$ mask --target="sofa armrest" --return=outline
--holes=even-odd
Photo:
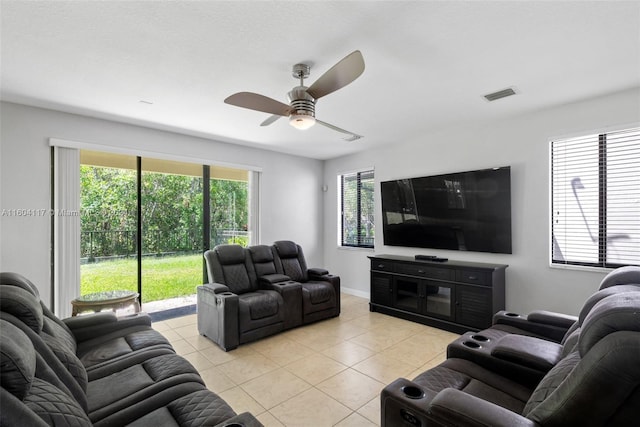
[[[220,291],[227,286],[216,284],[205,284],[197,287],[197,320],[198,330],[200,334],[206,336],[219,345],[223,350],[228,351],[236,348],[239,344],[239,299],[238,295],[228,291]]]
[[[516,413],[489,402],[476,397],[453,388],[448,388],[438,393],[429,405],[429,418],[443,425],[467,426],[472,427],[484,427],[488,426],[499,427],[535,427],[539,426],[537,423]]]
[[[282,282],[286,282],[291,281],[290,277],[286,275],[282,274],[268,274],[270,275],[265,275],[260,277],[259,279],[260,283],[266,286]]]
[[[287,281],[270,283],[266,281],[261,282],[262,287],[269,290],[276,290],[282,297],[284,305],[284,329],[290,329],[302,324],[302,314],[303,310],[302,303],[302,287],[301,283],[290,280],[288,276],[278,275],[287,278]]]
[[[329,271],[323,268],[309,268],[307,271],[310,276],[318,277],[319,276],[323,276],[329,274]]]
[[[558,363],[561,357],[562,347],[560,344],[533,337],[511,334],[499,339],[492,350],[491,355],[497,358],[509,361],[542,372],[547,372]]]
[[[576,316],[553,312],[541,310],[537,310],[530,313],[527,318],[530,322],[555,326],[568,330],[579,318]]]
[[[133,314],[126,316],[117,317],[114,312],[101,312],[98,313],[67,318],[62,320],[72,332],[78,343],[117,331],[136,326],[151,326],[151,317],[146,313],[142,312]]]
[[[500,311],[493,315],[493,325],[499,324],[511,326],[537,335],[544,338],[557,342],[561,341],[571,325],[566,326],[572,317],[564,314],[548,312],[534,312],[532,315],[532,320],[527,316],[505,311]],[[574,322],[578,318],[574,317]]]
[[[212,282],[214,283],[206,283],[202,285],[201,285],[204,291],[207,291],[216,294],[227,292],[230,292],[230,289],[225,285],[218,283]]]

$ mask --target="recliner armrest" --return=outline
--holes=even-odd
[[[270,275],[265,275],[260,277],[259,280],[262,284],[273,284],[283,282],[291,281],[290,277],[286,275],[282,274],[268,274]]]
[[[500,311],[493,315],[493,325],[502,324],[518,328],[551,340],[556,342],[560,342],[573,323],[568,321],[574,316],[565,315],[559,313],[545,312],[533,312],[533,320],[528,319],[531,315],[525,316],[510,312],[504,311]],[[574,322],[577,321],[577,317],[574,317]]]
[[[78,343],[103,335],[128,328],[138,326],[151,326],[151,317],[146,313],[142,312],[133,314],[126,316],[117,317],[114,312],[103,312],[86,315],[67,318],[61,320],[69,327]]]
[[[530,313],[526,318],[531,322],[545,324],[549,325],[556,326],[567,329],[567,330],[578,320],[577,316],[570,315],[542,310],[538,310]]]
[[[539,424],[514,412],[456,389],[448,388],[435,395],[428,408],[429,418],[444,425],[450,425],[476,427],[484,427],[488,426],[499,427],[537,427]]]
[[[216,294],[226,292],[230,292],[230,289],[225,285],[218,283],[212,282],[214,283],[208,283],[201,285],[203,289],[203,290]]]
[[[520,335],[510,334],[499,339],[496,343],[491,352],[492,356],[543,372],[547,372],[561,360],[562,347],[560,344],[533,337]]]
[[[329,274],[329,271],[325,269],[321,268],[309,268],[307,271],[309,275],[314,276],[323,276]]]

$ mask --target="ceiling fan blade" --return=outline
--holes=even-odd
[[[268,113],[280,116],[288,116],[291,111],[291,107],[288,105],[262,95],[250,92],[240,92],[227,97],[224,101],[225,103],[236,106]]]
[[[317,119],[316,118],[316,123],[320,124],[331,129],[345,134],[350,135],[350,137],[344,139],[348,141],[354,141],[363,138],[363,136],[345,130],[338,127],[322,121]]]
[[[280,115],[273,115],[271,116],[262,122],[260,126],[267,126],[271,124],[277,120],[281,117],[283,117]]]
[[[341,60],[325,73],[306,90],[313,98],[317,99],[333,92],[351,83],[362,74],[365,68],[364,60],[360,51],[356,50]]]

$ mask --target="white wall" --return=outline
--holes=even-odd
[[[369,295],[369,261],[366,257],[373,254],[394,254],[412,256],[418,253],[437,255],[460,260],[507,264],[506,309],[527,314],[532,309],[544,309],[577,314],[585,299],[595,290],[606,271],[586,271],[549,268],[549,241],[549,138],[640,122],[640,90],[636,89],[493,123],[473,124],[461,124],[445,131],[426,133],[415,140],[402,142],[390,141],[390,146],[325,162],[325,182],[330,186],[325,198],[325,235],[325,265],[333,272],[342,276],[342,285],[364,295]],[[512,208],[513,254],[509,255],[383,246],[379,182],[392,179],[511,165],[512,181]],[[336,242],[337,216],[336,174],[369,166],[375,166],[376,243],[375,251],[339,249]],[[496,102],[510,102],[506,99]]]
[[[50,137],[191,158],[214,159],[221,162],[254,166],[262,169],[261,184],[261,242],[267,244],[280,239],[294,240],[303,246],[310,265],[322,265],[323,251],[322,229],[323,201],[322,184],[323,162],[279,153],[109,121],[8,103],[1,103],[0,162],[0,210],[21,209],[48,209],[50,205],[50,152],[48,141]],[[51,299],[50,272],[50,218],[46,216],[9,216],[6,211],[0,219],[0,271],[14,271],[25,275],[38,286],[43,300],[48,303]]]

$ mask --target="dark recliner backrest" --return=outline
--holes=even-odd
[[[61,336],[47,332],[47,324],[53,322],[43,315],[42,305],[38,297],[21,287],[9,285],[0,285],[0,317],[8,322],[13,324],[24,332],[29,338],[39,357],[52,369],[51,376],[46,378],[49,382],[70,393],[83,408],[87,408],[86,393],[88,380],[86,371],[82,363],[68,343],[68,338],[65,334]],[[52,376],[57,377],[57,381],[63,385],[54,382]],[[75,340],[72,347],[75,348]]]
[[[73,397],[64,390],[64,386],[59,383],[44,360],[36,351],[31,341],[24,332],[15,325],[4,320],[0,320],[0,333],[2,345],[0,347],[0,364],[2,368],[0,372],[0,401],[2,401],[2,424],[11,425],[38,426],[55,425],[92,426],[86,413],[86,407],[82,407]],[[47,378],[52,378],[54,382],[50,382]]]
[[[276,266],[278,273],[288,275],[293,281],[302,282],[308,282],[308,277],[307,266],[302,249],[301,247],[294,242],[282,240],[284,241],[276,241],[273,246],[274,250]]]
[[[546,374],[531,396],[522,414],[543,426],[589,425],[598,426],[610,425],[619,426],[634,425],[637,421],[638,405],[640,401],[640,365],[637,361],[640,356],[640,292],[627,292],[611,295],[598,302],[584,319],[576,350],[564,358]]]
[[[638,284],[640,287],[640,267],[636,266],[623,266],[616,269],[610,272],[604,277],[599,286],[599,290],[601,290],[612,286],[630,284]]]
[[[257,277],[249,258],[247,250],[239,245],[225,244],[217,246],[213,249],[205,252],[204,256],[206,260],[207,268],[210,282],[215,282],[225,285],[234,293],[241,294],[257,290]]]
[[[75,354],[77,350],[77,344],[73,334],[66,324],[59,319],[40,299],[37,287],[29,280],[21,274],[10,272],[2,272],[0,275],[0,285],[5,286],[14,286],[23,289],[36,297],[41,307],[43,318],[43,323],[42,327],[43,331],[50,335],[55,336],[70,351]]]
[[[251,258],[257,278],[276,273],[276,267],[273,252],[271,247],[266,245],[255,245],[247,248]]]

